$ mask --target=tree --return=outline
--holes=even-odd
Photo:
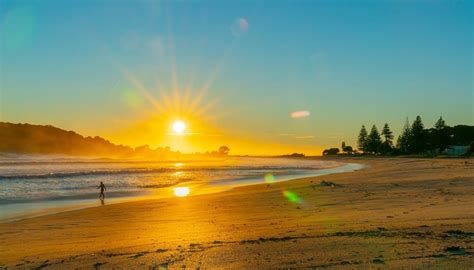
[[[381,144],[382,144],[380,135],[375,125],[373,125],[369,134],[367,138],[367,148],[368,152],[375,153],[379,152]]]
[[[304,158],[305,156],[305,154],[303,153],[293,153],[289,155],[284,155],[285,157],[300,158]]]
[[[446,129],[449,129],[448,133],[450,137],[450,140],[449,144],[458,145],[467,145],[474,141],[474,126],[462,125],[456,125],[456,126]]]
[[[342,150],[346,153],[348,154],[352,154],[353,150],[352,146],[345,146]]]
[[[385,123],[384,128],[383,126],[382,134],[385,140],[384,143],[385,143],[390,146],[394,145],[393,144],[393,137],[394,139],[393,133],[390,129],[388,123]]]
[[[346,147],[346,145],[344,140],[341,144],[341,148],[344,152],[344,148]]]
[[[322,156],[331,155],[336,155],[338,154],[340,150],[337,148],[332,148],[328,149],[325,149],[322,154],[324,155]]]
[[[428,143],[429,143],[428,147],[431,151],[436,152],[442,152],[447,148],[450,143],[451,140],[449,132],[449,128],[446,124],[444,120],[440,117],[435,124],[433,129],[428,130]]]
[[[218,153],[221,155],[228,155],[229,151],[230,153],[230,148],[226,146],[220,146],[218,150]]]
[[[437,130],[441,130],[445,128],[446,127],[446,123],[445,122],[442,118],[443,117],[440,117],[435,124],[434,127]]]
[[[426,149],[426,133],[420,116],[417,116],[415,120],[412,124],[411,131],[411,135],[409,138],[409,147],[410,153],[412,153],[417,154],[425,151]]]
[[[392,152],[393,148],[393,137],[394,139],[393,133],[390,129],[387,123],[385,123],[381,135],[384,137],[384,141],[381,146],[380,151],[383,154],[387,154]]]
[[[367,150],[367,140],[368,134],[366,129],[364,125],[362,125],[358,138],[358,146],[359,150],[366,152]]]
[[[398,138],[397,141],[397,147],[403,155],[409,153],[411,132],[410,125],[410,124],[407,117],[402,132]]]

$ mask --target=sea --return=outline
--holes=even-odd
[[[268,158],[260,157],[228,157],[209,160],[142,161],[83,158],[44,155],[24,155],[2,154],[0,158],[0,222],[7,222],[39,215],[101,205],[148,198],[172,197],[177,187],[186,188],[190,196],[213,192],[219,192],[240,186],[264,183],[268,184],[299,178],[359,170],[363,165],[316,159]],[[101,181],[106,185],[105,200],[98,200],[99,191],[98,186]]]

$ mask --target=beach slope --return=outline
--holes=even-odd
[[[164,268],[282,268],[333,268],[362,269],[384,267],[430,268],[437,269],[468,269],[474,267],[474,209],[474,159],[432,159],[378,158],[374,159],[336,159],[340,161],[360,163],[367,166],[359,171],[301,179],[278,183],[240,187],[229,191],[199,196],[129,202],[66,212],[7,223],[0,224],[0,268],[38,268],[45,269],[84,268],[88,269],[135,268],[155,269]]]

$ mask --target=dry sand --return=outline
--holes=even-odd
[[[474,269],[474,159],[430,159],[383,158],[371,159],[337,160],[367,164],[366,168],[356,172],[301,179],[270,185],[259,185],[243,187],[224,192],[199,196],[130,202],[67,212],[8,223],[0,224],[0,268],[24,268],[69,269],[73,268],[120,269],[199,268],[203,269],[230,268],[262,269],[269,268],[325,268],[366,269],[389,268]],[[333,187],[320,185],[322,180],[342,185]],[[299,197],[291,197],[292,192]]]

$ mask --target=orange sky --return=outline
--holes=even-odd
[[[281,137],[288,137],[288,134],[279,134],[259,137],[248,133],[248,131],[244,130],[237,134],[233,135],[231,130],[227,130],[214,127],[204,122],[184,117],[180,118],[166,117],[156,117],[151,119],[130,125],[131,126],[107,134],[105,137],[115,143],[119,143],[134,146],[138,146],[147,143],[151,148],[169,146],[173,150],[177,150],[187,153],[201,152],[217,150],[219,146],[225,145],[229,146],[231,150],[231,154],[269,155],[290,154],[296,152],[311,155],[321,155],[323,148],[316,145],[309,147],[306,138],[299,139],[302,143],[294,142],[286,143],[281,141]],[[172,129],[172,123],[178,119],[182,119],[186,124],[186,129],[183,134],[177,134]]]

